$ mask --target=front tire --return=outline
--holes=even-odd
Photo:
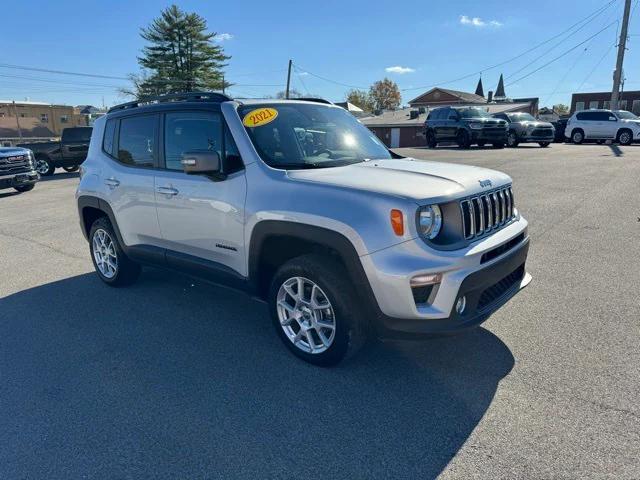
[[[497,143],[493,143],[492,145],[494,149],[503,149],[505,146],[506,145],[502,142],[495,142]]]
[[[16,191],[21,192],[25,192],[33,190],[35,186],[35,184],[29,184],[31,185],[26,185],[18,186],[14,187]]]
[[[550,142],[539,142],[539,146],[542,148],[547,148],[550,144]]]
[[[90,253],[96,272],[102,281],[110,286],[117,287],[133,284],[139,277],[141,270],[140,265],[127,257],[122,248],[118,242],[115,232],[109,220],[105,217],[101,217],[92,224],[89,236]]]
[[[432,130],[428,130],[426,134],[426,143],[428,148],[433,149],[437,147],[437,143],[436,139],[435,134]]]
[[[482,148],[483,147],[486,145],[486,142],[482,141],[480,141],[477,143],[478,147]]]
[[[55,171],[55,167],[51,163],[49,159],[45,157],[37,157],[36,160],[36,171],[42,176],[49,176],[53,175]]]
[[[572,130],[571,139],[574,144],[582,144],[584,140],[584,133],[581,129],[577,129],[573,131]]]
[[[633,135],[631,131],[627,129],[623,129],[618,133],[617,140],[621,145],[629,145],[632,143],[633,139]]]
[[[517,147],[519,143],[517,135],[515,131],[510,131],[507,136],[507,145],[511,148],[515,148]]]
[[[310,363],[325,367],[335,365],[344,359],[354,355],[365,343],[367,330],[364,316],[357,302],[358,297],[352,285],[348,280],[349,277],[343,266],[328,256],[311,254],[295,258],[282,265],[273,278],[268,296],[268,302],[274,326],[278,335],[289,350],[298,357]]]

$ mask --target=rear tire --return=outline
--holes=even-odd
[[[477,143],[478,146],[482,148],[483,147],[487,144],[485,143],[487,142],[481,141]]]
[[[272,281],[268,296],[269,309],[276,332],[288,349],[295,355],[312,364],[326,367],[335,365],[344,359],[352,356],[366,343],[367,335],[366,319],[357,300],[358,296],[343,266],[328,256],[311,254],[301,256],[288,261],[278,269]]]
[[[617,141],[622,145],[629,145],[632,143],[633,139],[633,134],[630,130],[626,129],[621,129],[623,130],[620,130],[617,136]]]
[[[63,167],[63,168],[65,171],[70,173],[75,172],[79,169],[79,166],[75,165],[74,166],[68,167]]]
[[[108,285],[115,287],[126,286],[135,283],[141,272],[141,266],[127,257],[119,243],[113,227],[107,217],[100,217],[91,226],[89,237],[89,242],[91,258],[95,268],[96,272],[101,280]]]
[[[465,130],[459,130],[459,131],[456,137],[457,143],[460,148],[464,149],[468,149],[471,145],[469,133]]]
[[[576,129],[572,131],[571,135],[571,139],[574,144],[582,144],[584,140],[584,132],[580,129]]]
[[[42,176],[49,176],[53,175],[55,171],[55,167],[51,163],[49,159],[41,156],[36,158],[36,171]]]
[[[492,144],[494,149],[503,149],[505,146],[506,145],[502,142],[497,142]]]
[[[35,184],[32,184],[28,185],[18,186],[14,187],[16,191],[21,192],[25,192],[33,190],[35,186]]]
[[[550,142],[539,142],[539,146],[542,148],[547,148],[550,144]]]

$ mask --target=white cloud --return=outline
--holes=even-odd
[[[228,33],[221,33],[216,35],[215,40],[219,42],[227,41],[233,39],[234,37],[232,34]]]
[[[385,71],[389,73],[400,74],[412,73],[415,72],[415,69],[408,67],[396,66],[393,66],[385,68]]]
[[[487,27],[487,26],[494,27],[500,27],[504,24],[496,20],[485,21],[479,17],[470,17],[465,15],[461,15],[459,20],[462,25],[468,25],[480,28]]]

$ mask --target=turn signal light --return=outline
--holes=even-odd
[[[391,226],[395,234],[399,236],[404,236],[404,224],[403,215],[401,211],[396,209],[392,209],[390,213]]]

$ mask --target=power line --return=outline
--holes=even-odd
[[[368,89],[368,87],[364,87],[360,86],[347,84],[330,79],[316,74],[300,66],[301,65],[293,64],[301,71],[308,74],[325,81],[338,85],[350,88],[363,89]]]
[[[442,85],[453,83],[473,77],[486,71],[494,69],[512,62],[520,58],[546,44],[562,36],[584,22],[588,20],[593,16],[596,16],[608,8],[619,0],[611,0],[606,4],[572,25],[563,31],[536,45],[524,51],[519,54],[504,61],[479,70],[461,77],[443,82],[435,83],[434,84],[402,89],[401,91],[422,90]]]
[[[554,58],[548,62],[519,78],[506,85],[512,85],[536,73],[552,63],[563,57],[577,48],[581,46],[607,29],[616,22],[612,22],[594,34],[578,44]]]

